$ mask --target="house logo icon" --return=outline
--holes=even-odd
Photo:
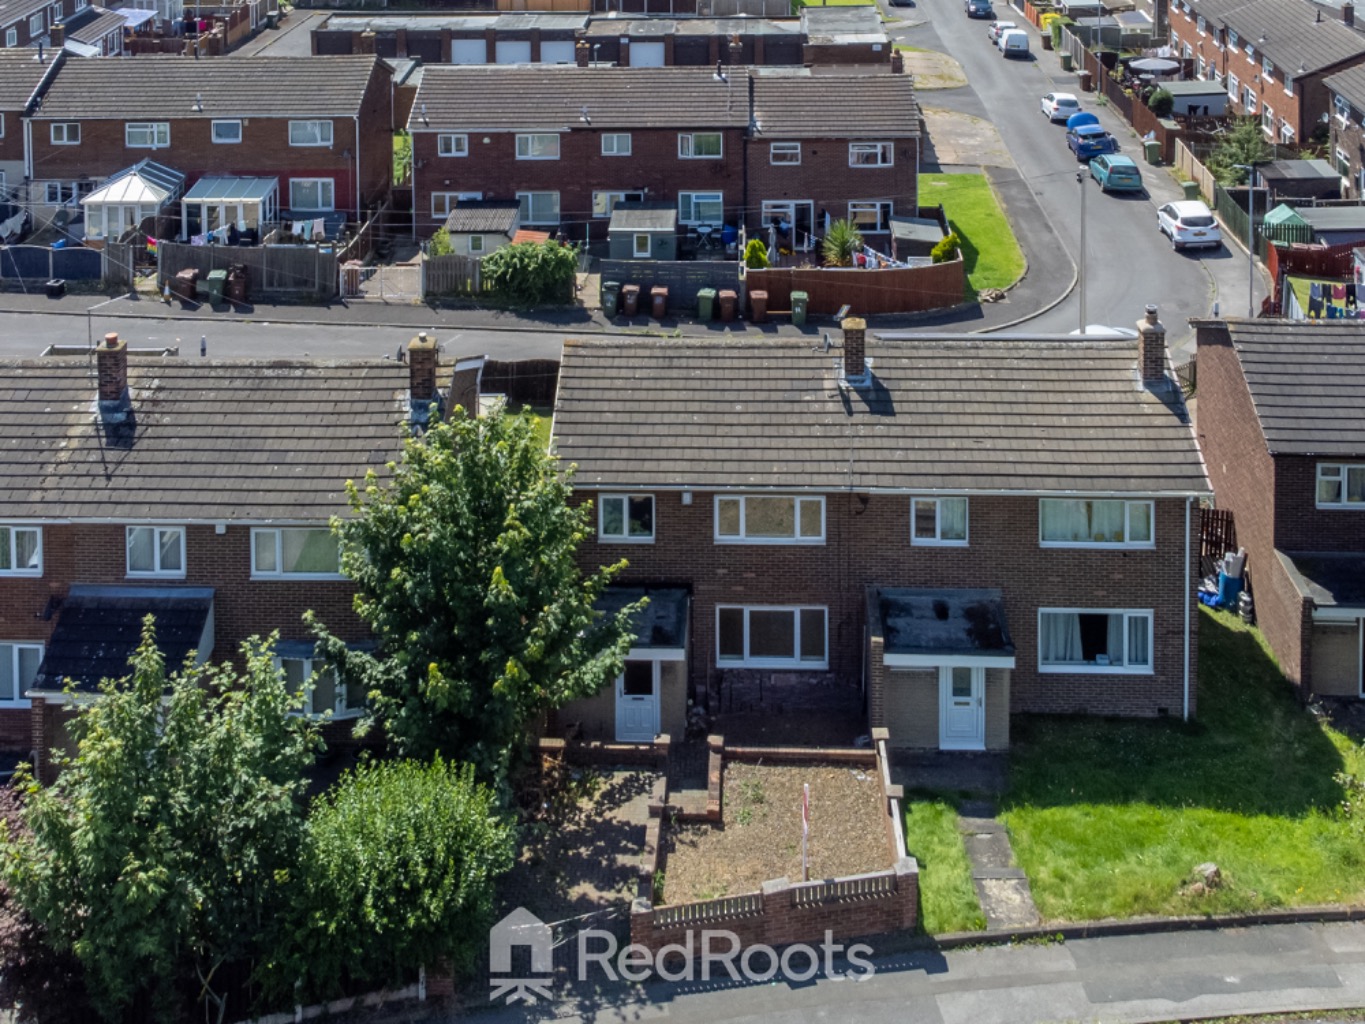
[[[551,927],[527,910],[519,906],[490,929],[490,1002],[503,996],[508,1004],[519,1000],[529,1005],[535,1002],[538,996],[547,1000],[552,997],[549,988],[553,973],[553,937]],[[497,977],[513,973],[513,950],[520,946],[530,947],[531,973],[538,977],[520,978]]]

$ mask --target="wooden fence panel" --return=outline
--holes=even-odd
[[[422,297],[445,295],[479,295],[487,290],[482,274],[480,258],[456,254],[449,254],[433,257],[424,257],[422,264]]]
[[[527,404],[538,406],[553,406],[556,397],[559,361],[550,359],[509,361],[489,360],[485,364],[481,381],[481,391],[491,394],[505,394],[512,405]]]
[[[1199,161],[1194,153],[1183,140],[1177,140],[1174,147],[1175,163],[1181,174],[1185,180],[1193,181],[1198,185],[1200,193],[1206,203],[1213,204],[1215,197],[1216,182],[1212,173]]]
[[[337,260],[333,252],[314,246],[260,246],[256,247],[198,246],[162,241],[159,246],[158,288],[164,288],[166,281],[185,269],[197,268],[203,276],[214,270],[225,270],[236,264],[245,265],[249,276],[251,293],[257,295],[309,296],[326,299],[336,295],[338,284]]]
[[[763,290],[769,292],[768,308],[775,311],[790,310],[792,290],[805,291],[809,298],[809,313],[828,316],[848,304],[852,314],[860,316],[888,313],[918,312],[953,306],[964,301],[966,283],[963,263],[960,259],[930,266],[871,270],[839,268],[775,268],[748,271],[748,291]]]

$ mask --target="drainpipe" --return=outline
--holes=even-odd
[[[1190,572],[1191,542],[1190,538],[1192,497],[1187,497],[1185,513],[1185,560],[1182,575],[1182,583],[1184,594],[1183,680],[1183,707],[1182,720],[1188,722],[1190,715],[1190,675],[1191,669]]]
[[[361,144],[360,118],[358,114],[353,117],[354,126],[355,154],[354,158],[355,164],[355,206],[358,223],[362,214],[361,199],[361,189],[360,170]]]

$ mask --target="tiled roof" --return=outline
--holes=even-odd
[[[101,11],[96,16],[85,21],[80,27],[68,32],[67,38],[79,42],[91,44],[98,42],[109,33],[122,29],[127,23],[126,18],[120,13],[113,11]]]
[[[0,516],[240,521],[321,521],[347,510],[344,482],[398,457],[407,409],[408,370],[396,363],[143,360],[135,355],[128,361],[134,428],[106,431],[95,408],[96,381],[85,359],[0,361]]]
[[[55,54],[50,49],[45,51],[44,62],[40,64],[37,59],[38,49],[20,48],[0,49],[0,110],[11,111],[20,111],[24,109],[46,73],[50,72]],[[20,126],[16,124],[13,130],[20,131]]]
[[[1358,65],[1325,77],[1324,82],[1328,89],[1345,97],[1358,111],[1365,110],[1365,65]]]
[[[1365,456],[1365,321],[1308,322],[1228,320],[1227,329],[1240,363],[1270,453],[1278,454]]]
[[[824,75],[755,75],[755,115],[761,136],[860,138],[875,136],[885,138],[920,137],[921,118],[911,75],[882,74]]]
[[[840,352],[813,350],[809,340],[570,340],[564,346],[555,416],[558,455],[579,467],[574,482],[583,487],[722,489],[996,491],[1027,493],[1204,494],[1210,489],[1178,388],[1159,396],[1138,385],[1136,341],[993,338],[989,341],[927,336],[895,341],[868,338],[876,385],[866,392],[844,392],[835,384]]]
[[[155,55],[105,60],[70,60],[65,63],[45,97],[37,119],[154,118],[285,116],[309,117],[352,116],[358,112],[377,58],[371,55],[315,56],[304,58],[256,56],[197,60],[188,57]]]
[[[1268,57],[1275,64],[1277,78],[1326,68],[1356,56],[1365,55],[1365,36],[1346,26],[1330,10],[1324,13],[1321,8],[1307,0],[1191,0],[1191,11],[1216,24],[1221,23],[1238,33],[1240,46],[1251,45],[1256,54]]]
[[[454,233],[494,232],[509,233],[518,219],[520,203],[514,200],[461,200],[450,213],[445,224],[446,231]]]

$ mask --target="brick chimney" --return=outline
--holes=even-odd
[[[433,408],[439,416],[440,398],[436,385],[438,356],[436,339],[425,331],[420,333],[410,341],[407,350],[409,373],[409,392],[410,422],[415,427],[425,427],[430,421]]]
[[[575,45],[575,62],[578,68],[586,68],[590,66],[591,58],[591,48],[589,43],[584,39],[579,39]]]
[[[452,375],[450,393],[450,405],[452,409],[458,406],[463,408],[468,417],[473,418],[480,416],[480,403],[482,376],[487,357],[482,355],[457,360]]]
[[[60,50],[64,47],[65,37],[65,26],[61,24],[53,24],[49,30],[49,41],[54,50]]]
[[[843,320],[840,325],[843,332],[843,347],[844,377],[848,380],[863,378],[868,370],[865,347],[866,322],[863,318],[849,317]]]
[[[1166,349],[1166,330],[1158,318],[1158,307],[1154,305],[1146,305],[1145,317],[1137,323],[1139,333],[1138,356],[1140,376],[1145,384],[1167,383],[1166,371],[1167,356]]]
[[[120,339],[117,333],[110,332],[96,348],[98,388],[98,406],[101,418],[106,424],[116,424],[125,421],[131,412],[131,401],[128,385],[128,355],[127,344]]]
[[[1354,4],[1348,0],[1342,5],[1341,12],[1341,19],[1344,25],[1350,27],[1354,27],[1355,20],[1354,13]]]
[[[893,49],[890,60],[891,73],[899,75],[904,73],[904,59],[902,51]]]

